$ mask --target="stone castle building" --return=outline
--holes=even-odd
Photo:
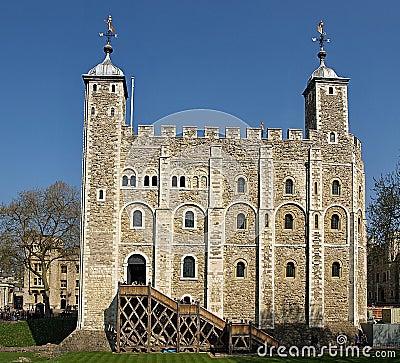
[[[289,129],[284,139],[282,129],[247,128],[245,137],[240,137],[240,128],[230,127],[220,131],[217,127],[205,127],[203,136],[199,137],[197,126],[184,127],[180,137],[175,126],[162,126],[161,135],[155,135],[153,125],[138,125],[137,135],[126,123],[127,84],[124,72],[111,62],[112,46],[107,42],[104,61],[84,74],[85,96],[83,163],[81,287],[78,329],[94,332],[117,327],[116,307],[119,283],[148,284],[172,298],[199,302],[201,306],[221,317],[232,320],[250,320],[263,329],[290,323],[303,323],[311,327],[327,327],[339,323],[357,325],[366,319],[365,177],[360,141],[349,132],[348,109],[348,78],[340,77],[324,64],[325,50],[319,51],[320,65],[310,76],[303,94],[305,102],[305,138],[301,129]]]

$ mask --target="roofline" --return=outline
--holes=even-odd
[[[311,86],[315,84],[316,83],[337,84],[343,84],[347,85],[349,83],[350,79],[351,78],[346,78],[340,77],[334,78],[316,77],[314,77],[309,80],[305,89],[302,94],[304,96],[307,90],[308,91],[311,87]]]

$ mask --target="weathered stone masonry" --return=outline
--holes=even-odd
[[[303,95],[305,99],[305,140],[302,130],[289,129],[287,139],[282,139],[282,129],[268,129],[266,137],[257,128],[248,128],[246,138],[240,138],[240,129],[231,127],[223,130],[213,127],[205,128],[203,137],[197,137],[197,127],[183,127],[183,136],[176,136],[175,126],[163,126],[160,136],[156,136],[152,125],[139,125],[137,136],[125,125],[126,81],[122,71],[113,65],[108,51],[105,60],[82,77],[86,84],[83,163],[83,195],[81,283],[79,330],[102,331],[116,328],[115,301],[119,282],[131,283],[142,280],[175,299],[191,298],[219,316],[234,320],[250,320],[262,328],[272,328],[277,325],[296,322],[319,328],[349,322],[355,325],[366,319],[365,183],[360,141],[349,133],[347,95],[348,79],[337,76],[333,70],[325,66],[323,56],[319,68],[311,75]]]

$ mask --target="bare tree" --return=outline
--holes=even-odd
[[[48,272],[52,263],[57,260],[67,258],[75,253],[79,242],[80,201],[77,189],[62,182],[57,182],[43,190],[22,191],[9,205],[2,204],[0,208],[0,249],[3,255],[7,253],[9,259],[29,270],[33,274],[42,279],[43,287],[42,293],[45,306],[45,313],[48,318],[50,311],[50,288],[48,278]],[[34,264],[38,264],[41,268],[35,268]]]
[[[369,240],[378,245],[386,245],[390,250],[396,247],[395,245],[399,243],[400,233],[400,161],[394,171],[387,174],[374,181],[374,195],[368,209],[369,215],[369,223],[368,234]]]

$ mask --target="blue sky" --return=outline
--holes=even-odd
[[[84,91],[81,75],[103,60],[104,39],[97,34],[106,30],[103,21],[111,13],[118,38],[114,42],[113,63],[122,69],[129,80],[131,75],[135,75],[135,124],[152,123],[175,112],[199,108],[213,109],[232,114],[252,126],[259,126],[262,119],[267,127],[292,128],[304,128],[304,104],[302,94],[309,76],[318,65],[318,45],[311,42],[311,37],[317,36],[316,27],[320,19],[325,20],[325,29],[332,42],[326,46],[327,53],[326,64],[334,69],[339,76],[351,78],[349,89],[350,131],[362,141],[368,192],[370,196],[374,177],[392,170],[400,155],[400,101],[400,75],[398,71],[400,28],[398,17],[400,5],[399,1],[269,1],[265,0],[169,1],[35,1],[19,0],[2,3],[2,80],[0,96],[2,106],[0,151],[1,155],[0,202],[9,202],[19,191],[45,187],[58,180],[80,187]]]

